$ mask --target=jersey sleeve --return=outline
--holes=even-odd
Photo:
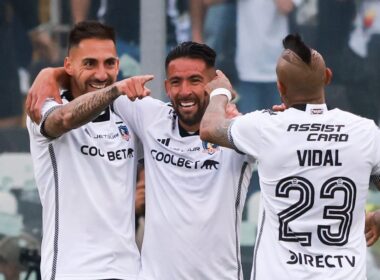
[[[115,113],[119,115],[121,119],[129,123],[130,126],[140,139],[143,134],[144,128],[151,122],[152,122],[155,116],[155,110],[158,110],[157,103],[161,101],[148,97],[146,97],[140,100],[131,101],[125,96],[121,96],[114,101],[113,106]]]
[[[378,127],[375,128],[374,144],[373,142],[374,148],[374,154],[373,152],[374,160],[374,166],[373,166],[371,175],[376,177],[379,182],[380,182],[380,131]]]
[[[56,109],[63,105],[58,103],[52,99],[47,99],[43,106],[41,110],[42,119],[40,123],[39,124],[32,122],[32,121],[28,116],[27,121],[27,126],[30,132],[30,135],[34,137],[37,140],[43,141],[50,140],[52,139],[45,133],[44,128],[45,123],[47,118],[50,114],[52,112]]]
[[[236,118],[231,124],[229,130],[229,139],[230,143],[234,146],[237,151],[247,154],[247,155],[257,159],[259,155],[260,147],[260,115],[256,112],[252,112]]]

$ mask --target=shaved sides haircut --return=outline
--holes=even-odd
[[[307,46],[302,40],[300,36],[290,34],[283,41],[283,45],[285,49],[282,53],[277,63],[276,71],[279,81],[285,85],[287,89],[296,93],[303,94],[307,93],[311,95],[324,88],[326,78],[325,74],[326,66],[323,57],[316,51]]]

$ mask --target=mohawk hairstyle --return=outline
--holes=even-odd
[[[303,42],[299,34],[288,34],[283,40],[283,45],[285,49],[288,49],[292,51],[298,55],[305,63],[309,65],[311,62],[312,53],[310,48]]]
[[[205,44],[202,44],[194,42],[188,41],[189,42],[184,42],[173,48],[169,53],[166,58],[165,65],[166,71],[169,64],[172,60],[179,58],[189,58],[200,59],[204,61],[208,67],[214,67],[215,65],[216,54],[214,50]]]

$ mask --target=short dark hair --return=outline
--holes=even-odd
[[[68,43],[68,50],[75,46],[79,45],[80,42],[85,39],[89,39],[93,38],[100,39],[108,39],[113,41],[116,46],[115,32],[113,28],[111,27],[96,21],[83,21],[76,24],[71,30],[69,34]]]
[[[288,34],[283,40],[283,45],[285,49],[289,49],[298,55],[306,64],[310,64],[311,62],[311,55],[312,55],[310,47],[307,46],[302,40],[301,36],[298,34]]]
[[[167,70],[169,63],[173,60],[179,58],[185,58],[183,57],[191,58],[200,59],[204,61],[208,67],[214,67],[215,65],[216,54],[214,50],[205,44],[202,44],[194,42],[188,41],[189,42],[184,42],[173,48],[168,54],[166,58],[165,65],[165,69]]]

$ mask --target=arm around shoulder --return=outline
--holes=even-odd
[[[228,138],[228,132],[231,120],[226,117],[226,107],[228,99],[223,95],[219,95],[211,98],[210,102],[202,119],[200,126],[200,138],[205,141],[206,141],[226,147],[233,148]]]

